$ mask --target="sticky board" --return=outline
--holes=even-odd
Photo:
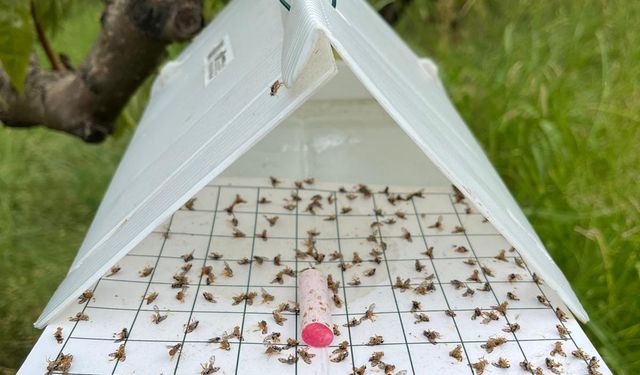
[[[288,338],[300,338],[299,317],[293,312],[284,311],[282,325],[277,325],[271,312],[282,303],[296,304],[297,286],[295,277],[284,276],[281,284],[273,281],[277,272],[287,267],[296,272],[312,265],[341,284],[338,291],[342,306],[332,306],[332,318],[340,331],[328,351],[329,355],[344,340],[348,341],[348,355],[341,363],[328,362],[329,374],[347,374],[355,367],[365,366],[373,373],[369,359],[374,351],[385,351],[382,360],[409,374],[473,374],[472,365],[483,358],[489,361],[489,374],[499,370],[490,364],[507,358],[512,368],[498,371],[521,373],[519,363],[525,359],[546,371],[545,358],[560,362],[563,373],[586,373],[586,362],[570,354],[578,347],[600,360],[600,372],[610,374],[577,322],[545,280],[535,283],[531,269],[515,261],[521,257],[468,200],[457,202],[449,187],[424,189],[422,196],[391,204],[382,186],[369,186],[374,194],[367,198],[361,193],[339,193],[340,185],[350,192],[354,185],[315,182],[299,190],[290,180],[273,187],[266,179],[217,179],[197,193],[191,211],[183,206],[118,262],[119,272],[101,278],[89,288],[94,294],[87,302],[70,304],[56,321],[50,322],[18,374],[44,373],[47,362],[62,353],[74,355],[70,374],[199,373],[202,364],[214,357],[221,374],[321,374],[322,351],[310,348],[311,365],[299,360],[294,366],[279,362],[295,352],[293,347],[269,358],[265,353],[264,337],[278,331],[284,344]],[[183,301],[177,300],[173,277],[187,264],[193,265],[187,273],[189,283]],[[315,249],[326,257],[319,265],[311,257],[297,257],[295,249],[306,250],[310,231],[314,233]],[[483,323],[484,316],[471,320],[476,307],[486,314],[505,301],[509,304],[505,315]],[[229,351],[207,340],[231,332],[238,325],[244,340],[230,339]],[[359,319],[373,303],[375,317],[352,327],[344,326],[353,319]],[[488,339],[501,337],[508,341],[489,353],[481,347]],[[199,276],[205,266],[211,266],[216,278],[212,286]],[[234,305],[234,297],[247,292],[258,293],[252,304],[243,301]],[[110,356],[121,344],[125,343],[126,361],[110,360]],[[369,252],[383,242],[388,245],[377,264]],[[311,213],[305,209],[313,196],[320,194],[322,206]],[[153,306],[168,317],[158,325],[152,323]],[[433,289],[422,295],[414,290],[426,280],[433,283]],[[291,211],[284,206],[294,193],[302,199]],[[421,188],[390,186],[390,192],[411,193]],[[121,343],[114,342],[114,335],[127,327],[128,338]],[[550,354],[556,342],[560,342],[567,357]],[[425,330],[439,332],[434,345],[423,335]],[[385,338],[381,345],[367,346],[373,334]],[[183,350],[170,359],[169,347],[181,343]],[[226,210],[239,194],[245,202],[234,206],[231,216]],[[57,326],[62,327],[63,342],[59,345],[53,336]],[[76,322],[67,320],[81,311],[89,320]],[[232,217],[245,237],[233,237]],[[409,290],[395,287],[397,277],[411,285]],[[263,288],[275,299],[262,304]],[[149,305],[143,298],[156,291],[158,297]],[[559,308],[567,313],[566,321],[560,320],[554,309]],[[502,330],[510,323],[521,327],[513,333]],[[430,321],[415,323],[418,313],[426,314]],[[258,322],[267,321],[267,334],[260,333]],[[232,277],[224,277],[225,261],[233,271]],[[186,324],[200,322],[192,332],[185,333]],[[217,302],[206,301],[202,292],[211,292]],[[154,267],[149,276],[139,276],[144,267]],[[460,345],[460,361],[449,354]],[[460,280],[465,286],[457,290],[451,280]],[[559,335],[558,325],[568,331],[564,338]],[[274,227],[265,219],[279,216]],[[274,265],[273,258],[280,254],[281,266]],[[380,223],[379,232],[372,232],[372,223]],[[420,302],[418,311],[412,312],[413,301]],[[468,287],[474,291],[472,296],[462,296]],[[480,281],[468,281],[475,271]],[[352,263],[356,252],[363,262]],[[239,265],[245,257],[255,261]],[[364,276],[371,268],[376,270],[372,276]],[[492,288],[482,292],[485,281]],[[266,230],[266,240],[257,235]],[[509,291],[519,300],[508,299]],[[349,264],[343,272],[339,263]],[[334,252],[343,257],[331,259]]]

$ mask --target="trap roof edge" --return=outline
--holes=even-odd
[[[566,305],[583,323],[589,318],[565,277],[549,255],[541,241],[468,128],[460,117],[431,69],[427,71],[421,61],[364,0],[338,2],[336,8],[328,0],[295,0],[287,10],[276,0],[233,0],[181,54],[174,62],[167,64],[155,82],[150,101],[133,138],[115,174],[68,275],[58,288],[34,326],[42,328],[187,200],[214,178],[305,102],[326,82],[337,73],[332,47],[338,52],[347,65],[388,114],[447,177],[521,254],[526,262],[555,290]],[[270,96],[271,84],[281,79],[287,87],[275,96]],[[226,53],[221,61],[210,62],[211,54],[221,49]],[[184,123],[185,127],[174,127],[173,123]],[[242,27],[253,20],[251,29]]]

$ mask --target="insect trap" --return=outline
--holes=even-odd
[[[587,314],[524,215],[449,100],[432,61],[419,59],[364,0],[234,0],[177,58],[164,67],[155,82],[147,108],[69,272],[35,325],[45,330],[19,373],[117,374],[121,373],[282,374],[464,374],[511,370],[548,373],[610,373],[575,319],[588,321]]]

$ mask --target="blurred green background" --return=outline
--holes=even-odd
[[[640,2],[607,0],[559,1],[414,0],[401,14],[395,28],[419,55],[431,56],[437,63],[450,95],[573,286],[593,320],[584,327],[612,370],[619,374],[635,374],[640,366],[640,107]],[[31,326],[67,271],[147,100],[145,85],[120,117],[118,134],[101,145],[87,145],[72,137],[41,129],[19,130],[0,127],[0,354],[0,373],[15,373],[41,332]],[[78,2],[60,14],[61,22],[51,34],[55,50],[67,53],[77,65],[90,47],[98,31],[102,3],[94,0]],[[219,1],[208,1],[208,19],[219,9]],[[369,1],[379,8],[393,1]]]

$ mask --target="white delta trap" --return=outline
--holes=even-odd
[[[204,373],[209,360],[223,373],[349,373],[365,365],[367,373],[383,373],[385,365],[395,366],[391,373],[471,373],[536,370],[570,373],[610,372],[567,309],[585,323],[589,318],[568,283],[447,96],[431,61],[418,58],[364,0],[233,0],[175,60],[165,65],[154,84],[150,102],[69,272],[34,326],[46,329],[19,373]],[[280,331],[283,339],[298,337],[297,315],[282,312],[289,319],[280,327],[271,316],[277,303],[295,299],[295,279],[275,284],[272,276],[285,264],[298,271],[313,264],[342,283],[336,292],[343,303],[333,312],[338,331],[333,347],[347,340],[347,359],[334,362],[331,352],[317,352],[311,363],[287,361],[288,355],[296,356],[296,346],[284,348],[277,359],[265,355],[264,338],[255,325],[264,316],[269,332]],[[272,303],[231,303],[235,294],[268,289],[276,298]],[[220,348],[208,338],[230,332],[238,325],[244,340],[230,340],[229,348]],[[184,289],[171,289],[172,276],[194,263],[191,280]],[[327,253],[325,263],[299,257],[294,250],[308,245]],[[374,303],[377,319],[354,326],[345,323],[361,314]],[[413,288],[428,283],[429,293],[422,295],[395,284],[408,277]],[[206,284],[199,268],[211,265],[218,281]],[[408,199],[389,200],[389,192],[406,193],[420,189],[423,193]],[[324,202],[314,212],[303,209],[317,193]],[[370,260],[365,254],[384,243],[387,250]],[[385,337],[380,347],[366,344],[373,334]],[[367,183],[373,195],[362,189],[344,193],[357,183]],[[225,212],[237,193],[246,201]],[[385,351],[381,362],[370,361],[372,351]],[[163,323],[152,325],[153,313],[168,316]],[[281,216],[277,224],[269,227],[263,218]],[[234,277],[222,276],[224,265],[235,269]],[[217,303],[209,303],[201,297],[209,290]],[[268,179],[272,174],[284,182],[273,187]],[[291,182],[310,176],[316,180],[296,185]],[[285,209],[293,194],[303,199]],[[494,349],[488,340],[506,339]],[[351,262],[357,251],[365,262]],[[283,256],[281,265],[270,261],[277,255]],[[65,368],[63,355],[74,355]],[[465,196],[452,194],[451,183]],[[189,210],[182,206],[195,195]],[[505,301],[508,311],[495,310]],[[116,353],[121,345],[127,360]],[[240,266],[242,257],[254,260]],[[90,298],[77,298],[88,290]],[[337,250],[342,258],[328,256]],[[232,235],[236,229],[245,236]]]

